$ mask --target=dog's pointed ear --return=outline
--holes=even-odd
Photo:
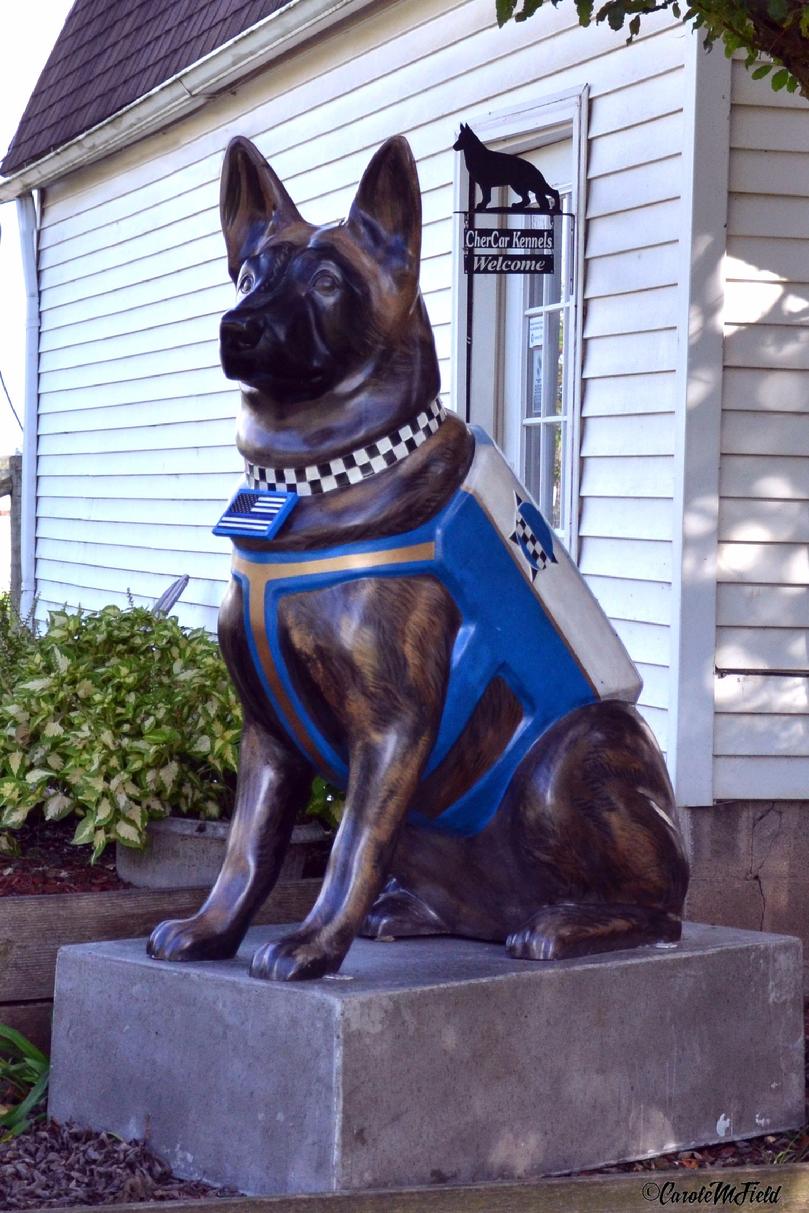
[[[256,250],[266,235],[302,218],[282,183],[253,143],[241,135],[231,140],[226,150],[220,185],[220,210],[221,224],[226,243],[229,272],[235,283],[242,263],[246,257]]]
[[[363,175],[349,214],[348,225],[380,256],[385,250],[392,260],[391,269],[395,276],[410,279],[417,289],[421,242],[421,197],[416,164],[407,140],[400,135],[387,140],[374,155]]]

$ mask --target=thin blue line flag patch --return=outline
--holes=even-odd
[[[235,494],[213,530],[214,535],[270,539],[279,531],[286,518],[297,503],[299,495],[282,491],[255,490],[241,487]]]

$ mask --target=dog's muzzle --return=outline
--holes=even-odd
[[[258,317],[247,314],[240,315],[237,311],[226,314],[222,319],[220,327],[220,339],[223,350],[230,352],[243,352],[255,349],[261,340],[264,326]]]

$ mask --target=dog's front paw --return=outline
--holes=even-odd
[[[322,944],[301,935],[291,935],[276,943],[263,945],[254,955],[250,968],[251,976],[266,980],[289,981],[315,979],[338,970],[344,954],[330,954]]]
[[[236,953],[239,941],[230,934],[213,931],[199,914],[188,919],[164,921],[155,928],[147,943],[147,953],[154,959],[172,961],[193,961],[230,958]]]

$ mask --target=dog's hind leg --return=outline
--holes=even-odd
[[[521,929],[509,935],[506,944],[509,954],[517,959],[538,960],[557,960],[634,947],[654,942],[676,942],[681,936],[681,919],[676,915],[640,906],[604,905],[564,903],[541,908]]]
[[[429,936],[452,933],[450,928],[428,904],[418,894],[403,886],[396,877],[390,877],[382,892],[374,903],[361,929],[361,934],[369,938]]]
[[[409,826],[403,830],[390,869],[396,883],[382,892],[363,929],[371,937],[445,933],[506,943],[511,956],[526,960],[553,960],[679,939],[687,868],[677,833],[669,815],[673,810],[672,794],[660,755],[634,710],[624,705],[606,702],[575,710],[552,727],[535,743],[513,780],[500,809],[480,834],[465,837]]]
[[[516,844],[545,876],[538,884],[537,906],[507,940],[509,954],[522,959],[553,960],[679,939],[688,868],[674,821],[673,796],[661,755],[635,710],[621,703],[605,702],[578,708],[553,726],[532,748],[507,795],[505,808],[513,814]]]
[[[547,195],[540,190],[536,190],[534,194],[537,206],[542,213],[549,214],[553,213],[553,206]]]
[[[673,810],[672,794],[660,755],[636,713],[624,705],[606,702],[575,710],[539,738],[519,769],[498,812],[480,834],[464,837],[409,826],[402,832],[390,869],[397,882],[382,893],[367,920],[363,932],[376,937],[443,933],[505,942],[513,957],[529,960],[551,960],[678,939],[688,869],[670,814]]]
[[[445,934],[501,942],[524,922],[537,906],[537,873],[533,867],[526,870],[512,843],[512,829],[507,817],[498,814],[479,834],[467,837],[407,825],[401,834],[391,865],[392,877],[372,907],[361,932],[371,938]]]

